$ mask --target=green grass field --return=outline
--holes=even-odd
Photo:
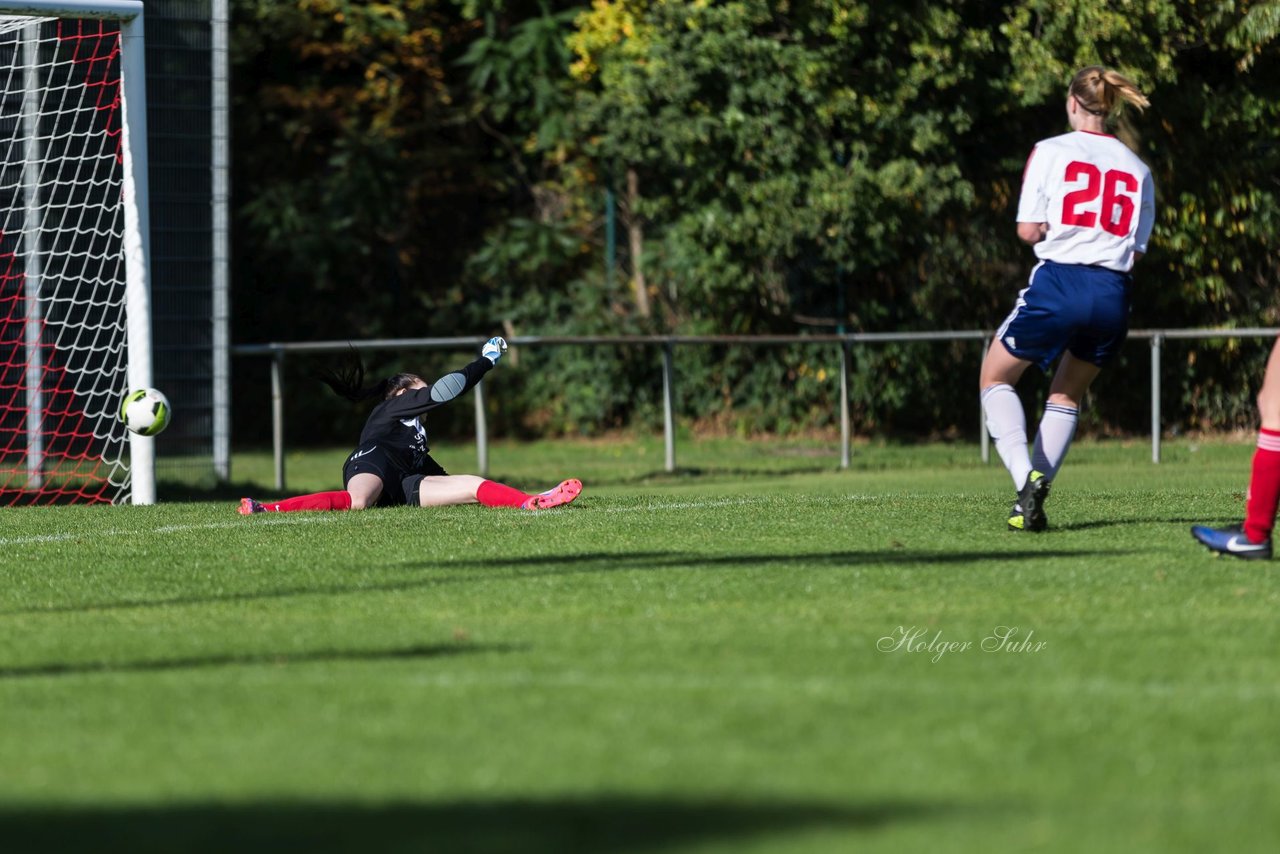
[[[237,457],[235,491],[141,508],[68,507],[0,510],[0,837],[5,851],[969,851],[1277,851],[1280,832],[1280,579],[1272,565],[1212,558],[1188,538],[1188,524],[1237,520],[1251,452],[1248,443],[1166,446],[1166,462],[1153,466],[1145,443],[1079,445],[1047,506],[1053,530],[1037,537],[1002,530],[1012,489],[1000,464],[981,465],[973,444],[855,448],[853,470],[838,472],[834,448],[807,442],[682,444],[679,474],[663,475],[661,442],[498,444],[490,454],[494,478],[536,489],[573,474],[588,487],[576,506],[542,513],[466,507],[239,518],[232,510],[239,490],[271,498],[267,456]],[[290,492],[333,488],[343,451],[290,457]],[[473,450],[446,446],[437,456],[453,471],[474,468]],[[989,650],[1002,626],[1014,629],[1003,649]],[[897,646],[904,633],[927,650]]]

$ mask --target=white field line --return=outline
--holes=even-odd
[[[444,688],[547,688],[622,691],[639,687],[650,690],[777,693],[848,698],[866,693],[881,681],[891,686],[889,690],[931,694],[954,694],[959,686],[923,679],[869,679],[867,674],[851,674],[846,678],[817,676],[794,677],[765,674],[747,674],[729,677],[706,674],[635,673],[623,675],[566,670],[557,672],[504,671],[463,673],[421,672],[407,677],[407,681]],[[1041,680],[1027,684],[1037,692],[1081,695],[1130,697],[1136,695],[1168,699],[1193,696],[1227,697],[1241,701],[1274,701],[1280,694],[1280,685],[1265,683],[1181,685],[1164,682],[1133,682],[1100,678],[1074,679],[1069,677],[1061,680]],[[988,691],[991,686],[974,682],[973,690]]]
[[[332,517],[307,514],[294,517],[262,519],[249,522],[247,520],[196,524],[168,525],[151,528],[111,529],[96,531],[82,531],[7,538],[0,538],[0,546],[56,543],[87,538],[96,539],[106,537],[135,536],[159,533],[176,533],[188,531],[228,529],[250,525],[259,526],[273,526],[327,523],[332,521]]]
[[[594,512],[617,513],[629,513],[649,511],[678,510],[758,505],[772,503],[777,497],[761,496],[716,499],[703,501],[669,502],[651,502],[634,506],[598,508]],[[850,494],[839,496],[822,496],[786,495],[786,501],[794,503],[825,503],[834,499],[849,501],[869,501],[884,497],[882,496],[859,494]]]

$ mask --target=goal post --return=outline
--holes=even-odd
[[[0,505],[93,502],[149,504],[156,500],[154,438],[130,434],[115,416],[125,391],[152,385],[143,3],[138,0],[0,0]]]

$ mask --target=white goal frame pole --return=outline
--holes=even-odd
[[[150,284],[150,249],[144,25],[141,2],[136,2],[137,16],[121,20],[121,81],[122,97],[124,242],[126,281],[126,305],[128,344],[128,377],[130,390],[152,385],[152,358]],[[155,438],[130,433],[131,502],[137,506],[156,503]]]
[[[39,164],[42,158],[38,134],[38,114],[39,82],[36,70],[38,48],[36,24],[23,26],[21,60],[24,67],[24,93],[21,119],[24,142],[23,193],[24,212],[23,235],[25,317],[24,322],[24,348],[26,395],[26,433],[27,489],[38,491],[44,484],[45,447],[43,429],[43,413],[44,409],[42,336],[43,306],[41,295],[43,272],[40,243],[41,213],[38,190]]]
[[[230,0],[211,0],[211,12],[212,202],[212,404],[213,430],[212,445],[214,474],[219,482],[226,483],[231,479],[230,366],[230,273],[230,87],[229,56]]]
[[[124,255],[128,349],[127,381],[130,389],[149,387],[152,382],[151,328],[149,271],[150,263],[149,204],[147,165],[146,87],[143,1],[139,0],[0,0],[0,14],[25,15],[34,17],[114,20],[120,24],[122,127]],[[154,438],[130,433],[130,475],[132,504],[154,504],[156,499]]]

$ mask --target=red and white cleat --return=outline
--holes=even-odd
[[[246,497],[241,499],[237,512],[242,515],[251,515],[259,513],[267,512],[264,505],[251,498]]]
[[[583,488],[581,481],[576,479],[568,479],[551,489],[533,496],[522,505],[523,509],[530,510],[537,510],[548,509],[571,503],[579,496]]]

